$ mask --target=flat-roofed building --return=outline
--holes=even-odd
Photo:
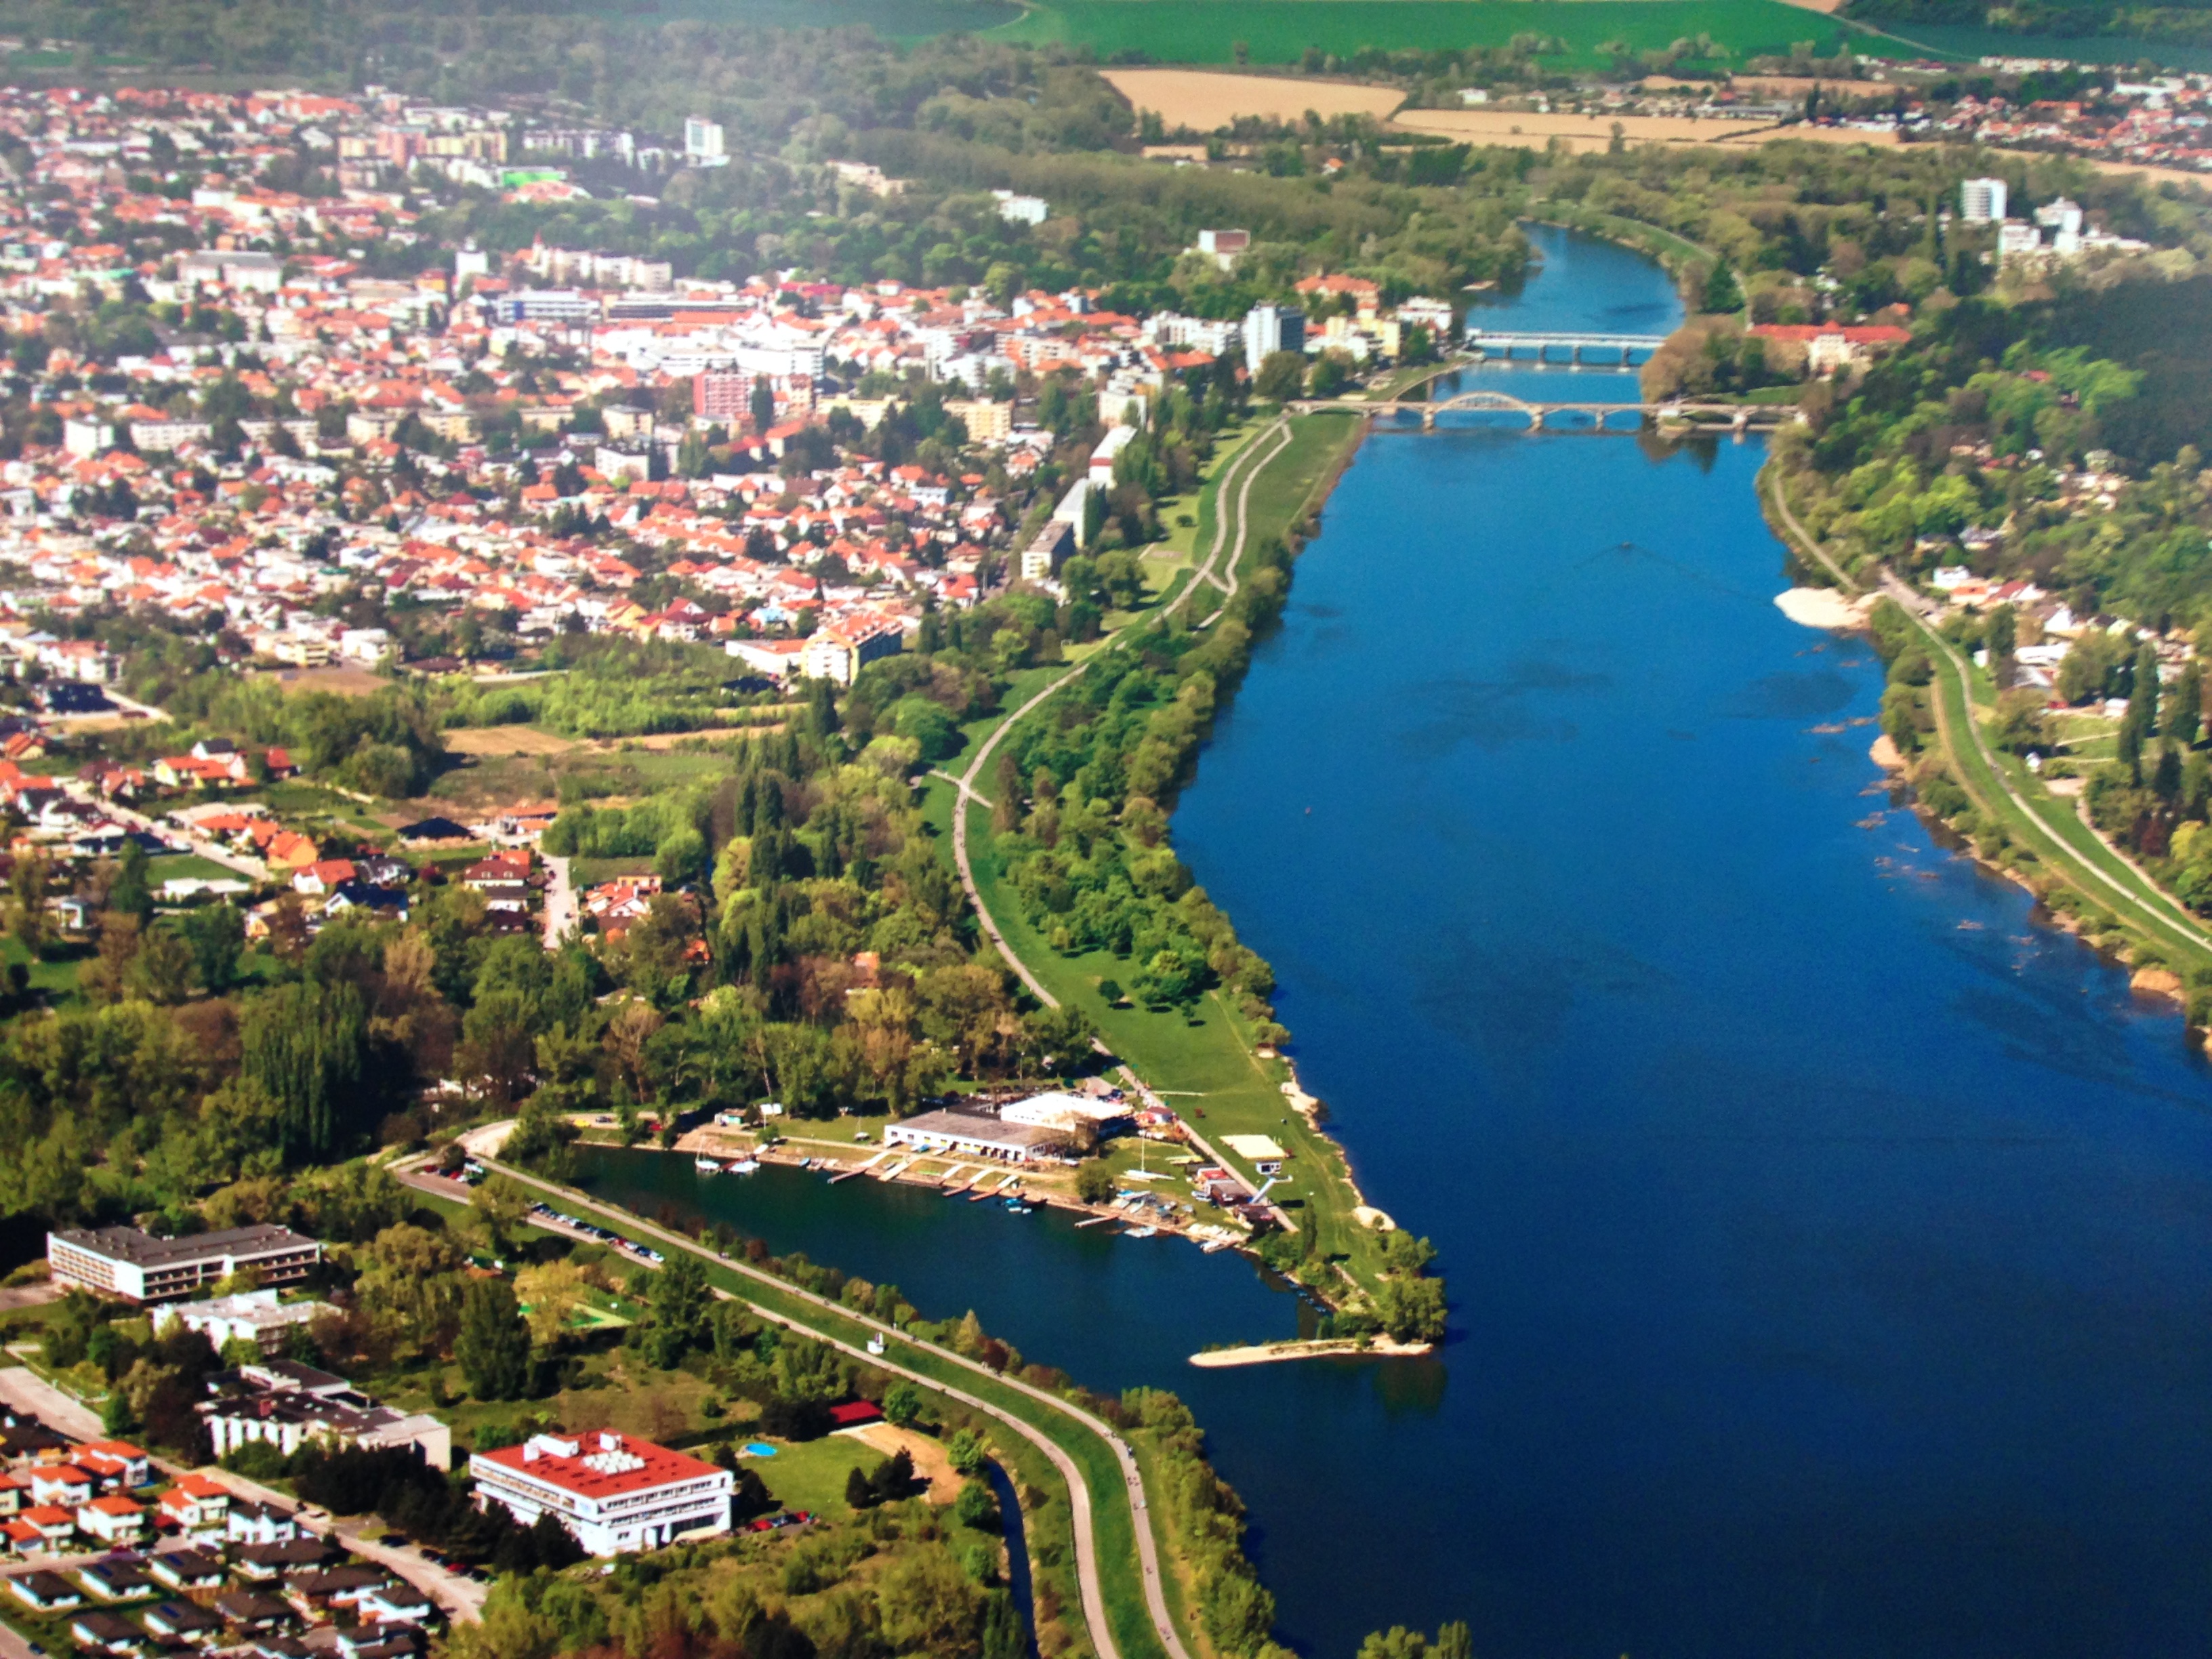
[[[687,1534],[726,1533],[730,1529],[731,1473],[680,1452],[633,1437],[603,1431],[586,1436],[536,1435],[522,1445],[474,1454],[469,1462],[480,1507],[499,1502],[526,1528],[549,1513],[592,1555],[605,1556],[658,1547]]]
[[[988,1113],[940,1109],[926,1112],[888,1125],[883,1133],[885,1146],[905,1146],[926,1152],[951,1153],[963,1157],[1012,1162],[1056,1160],[1070,1149],[1075,1137],[1063,1126],[1012,1123]]]
[[[60,1283],[142,1303],[179,1300],[251,1267],[265,1285],[303,1279],[320,1261],[321,1243],[281,1226],[264,1224],[173,1238],[158,1237],[133,1228],[118,1226],[49,1233],[48,1258],[52,1278]]]

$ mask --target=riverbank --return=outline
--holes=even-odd
[[[1358,1189],[1345,1148],[1325,1132],[1326,1108],[1298,1085],[1291,1060],[1261,1036],[1257,1020],[1216,986],[1191,1011],[1148,1009],[1103,990],[1132,966],[1108,951],[1055,951],[1006,889],[988,805],[975,791],[991,742],[1071,683],[1102,651],[1063,677],[1038,686],[1012,717],[981,723],[963,781],[939,780],[940,808],[986,928],[1042,1001],[1079,1007],[1093,1020],[1113,1060],[1126,1065],[1158,1102],[1178,1110],[1198,1147],[1257,1193],[1270,1183],[1258,1164],[1276,1160],[1237,1148],[1234,1139],[1272,1140],[1283,1152],[1280,1218],[1286,1232],[1316,1236],[1299,1276],[1306,1289],[1340,1308],[1374,1295],[1386,1273],[1380,1228],[1362,1218],[1378,1216]],[[1271,538],[1293,553],[1317,527],[1322,506],[1368,431],[1364,420],[1341,412],[1287,418],[1281,422],[1287,441],[1251,437],[1230,453],[1200,493],[1194,546],[1206,556],[1161,596],[1160,611],[1197,611],[1194,631],[1219,627]],[[1217,725],[1233,699],[1235,676],[1223,683],[1213,719]],[[1200,592],[1222,595],[1218,609]]]
[[[2079,797],[2032,773],[2019,758],[1992,749],[1981,726],[1996,708],[1996,688],[1931,624],[1920,598],[1885,568],[1872,581],[1911,619],[1928,648],[1932,677],[1923,696],[1933,724],[1934,750],[1916,758],[1891,749],[1885,761],[1899,783],[1912,789],[1919,810],[1948,830],[1956,851],[2034,895],[2054,926],[2135,969],[2137,991],[2180,1002],[2187,981],[2212,975],[2212,935],[2136,865],[2108,843],[2080,809]],[[1761,473],[1759,501],[1770,529],[1785,545],[1808,556],[1841,582],[1849,580],[1826,548],[1802,522],[1790,499],[1787,471],[1778,459]],[[1800,606],[1826,614],[1865,611],[1870,593],[1831,608],[1808,600]],[[2212,1036],[2192,1025],[2190,1038],[2212,1050]]]

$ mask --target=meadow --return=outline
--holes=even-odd
[[[1102,59],[1139,54],[1155,63],[1224,64],[1235,62],[1239,44],[1252,64],[1295,64],[1310,46],[1344,58],[1364,50],[1421,50],[1508,46],[1517,33],[1538,33],[1555,37],[1566,48],[1562,64],[1595,65],[1607,61],[1598,47],[1618,40],[1641,52],[1705,33],[1741,62],[1753,56],[1787,54],[1794,42],[1814,41],[1825,55],[1847,30],[1833,19],[1773,0],[1049,0],[989,34],[1000,40],[1090,46]]]

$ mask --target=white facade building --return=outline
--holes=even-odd
[[[1049,213],[1048,203],[1042,198],[1020,194],[1004,189],[996,189],[991,192],[999,204],[998,210],[1002,220],[1035,226],[1042,224]]]
[[[1248,370],[1255,374],[1267,357],[1276,353],[1304,351],[1305,315],[1297,308],[1263,305],[1254,307],[1244,319],[1243,335]]]
[[[1983,178],[1963,180],[1960,188],[1960,216],[1967,223],[2000,223],[2007,217],[2008,186],[2002,179]]]
[[[591,1554],[605,1556],[661,1547],[683,1535],[729,1532],[732,1474],[694,1457],[638,1438],[604,1431],[584,1437],[537,1434],[523,1445],[471,1455],[470,1465],[480,1507],[498,1501],[526,1528],[549,1513]]]
[[[264,1224],[175,1238],[161,1238],[122,1226],[48,1234],[49,1269],[55,1282],[144,1303],[179,1299],[246,1268],[253,1268],[265,1283],[301,1279],[320,1260],[320,1243],[283,1227]]]
[[[726,160],[726,136],[723,125],[702,116],[687,117],[684,126],[684,143],[685,158],[694,164],[720,165]]]
[[[230,1341],[241,1339],[253,1342],[264,1354],[273,1354],[283,1347],[291,1329],[307,1326],[321,1313],[334,1311],[327,1304],[311,1301],[283,1305],[276,1289],[266,1289],[203,1301],[165,1304],[156,1309],[152,1323],[158,1336],[175,1326],[205,1334],[218,1353]]]

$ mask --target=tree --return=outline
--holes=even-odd
[[[527,1389],[531,1367],[531,1339],[513,1290],[504,1280],[471,1280],[464,1296],[454,1352],[471,1393],[482,1400],[511,1400],[521,1397]]]
[[[1309,386],[1310,395],[1317,398],[1335,398],[1352,382],[1352,363],[1344,353],[1332,350],[1322,353],[1313,363]]]
[[[1117,1185],[1112,1171],[1103,1162],[1090,1161],[1079,1167],[1076,1178],[1077,1194],[1085,1203],[1095,1205],[1103,1203],[1112,1197]]]
[[[1278,403],[1291,401],[1300,395],[1305,381],[1306,364],[1303,353],[1280,351],[1270,354],[1263,361],[1253,382],[1253,394],[1257,398]]]
[[[956,1498],[953,1508],[955,1518],[963,1525],[979,1531],[997,1531],[1002,1523],[996,1498],[987,1481],[976,1477],[965,1481]]]
[[[2193,659],[2185,665],[2166,703],[2166,734],[2187,748],[2195,745],[2203,722],[2203,678],[2200,663]]]
[[[857,1464],[849,1470],[846,1483],[844,1497],[848,1506],[857,1512],[874,1506],[876,1498],[868,1477]]]
[[[326,1161],[352,1143],[369,1117],[364,1076],[368,1054],[367,1018],[361,994],[352,984],[307,981],[281,988],[249,1001],[241,1036],[243,1075],[255,1083],[278,1105],[282,1148],[289,1161]]]
[[[514,1253],[517,1231],[526,1221],[533,1200],[528,1190],[508,1176],[495,1174],[476,1187],[471,1193],[471,1206],[494,1252],[503,1258]]]
[[[766,375],[756,375],[749,394],[749,410],[756,434],[765,434],[774,423],[775,403],[773,389]]]
[[[2016,620],[2013,606],[2007,605],[1997,606],[1990,616],[1984,633],[1988,669],[1997,689],[2001,691],[2010,684],[2014,669],[2014,655],[2016,643]]]
[[[224,901],[199,907],[185,913],[178,924],[182,938],[191,952],[200,984],[210,995],[222,995],[234,984],[245,941],[244,918],[234,906]]]
[[[1443,1284],[1440,1279],[1395,1274],[1382,1280],[1376,1298],[1376,1311],[1387,1334],[1395,1341],[1433,1343],[1441,1340],[1445,1332],[1446,1305]]]
[[[118,859],[115,878],[110,889],[106,908],[134,918],[143,927],[153,916],[154,902],[147,875],[148,857],[143,846],[135,840],[125,841]]]
[[[34,959],[40,957],[54,939],[53,920],[47,908],[52,868],[46,858],[33,854],[17,860],[10,878],[10,890],[6,908],[6,929],[19,939]]]
[[[651,1319],[647,1339],[649,1354],[656,1366],[665,1369],[674,1366],[687,1351],[702,1341],[714,1299],[703,1262],[690,1250],[673,1251],[653,1282],[650,1298]]]
[[[902,1381],[894,1384],[885,1392],[881,1403],[885,1419],[896,1428],[912,1427],[921,1418],[923,1405],[921,1391],[911,1382]]]
[[[1729,313],[1741,311],[1744,305],[1744,299],[1739,284],[1727,263],[1717,263],[1707,275],[1701,294],[1700,311],[1709,313]]]
[[[145,933],[137,956],[125,975],[125,982],[129,995],[167,1007],[182,1004],[189,999],[195,967],[191,948],[171,927],[155,926]]]
[[[900,1558],[877,1579],[877,1598],[883,1636],[893,1652],[906,1656],[926,1655],[934,1659],[956,1659],[972,1651],[981,1622],[984,1594],[946,1551],[926,1548]]]

